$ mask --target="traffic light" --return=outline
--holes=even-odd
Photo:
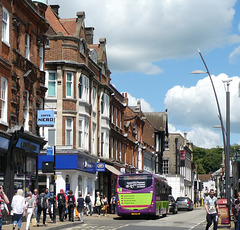
[[[194,181],[194,189],[197,190],[198,186],[197,185],[198,181]]]
[[[203,182],[199,182],[199,191],[202,191],[203,189]]]

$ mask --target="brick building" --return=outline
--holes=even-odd
[[[0,105],[1,109],[0,114],[0,174],[0,183],[4,185],[7,196],[11,199],[14,193],[19,188],[26,190],[33,190],[37,185],[37,169],[38,153],[46,142],[39,136],[37,124],[37,111],[41,108],[45,95],[46,89],[44,85],[45,81],[44,64],[44,56],[45,34],[48,29],[49,25],[45,19],[45,11],[47,6],[43,3],[37,1],[34,3],[29,0],[22,0],[10,1],[2,0],[0,10],[1,14],[1,26],[0,33],[1,37],[0,46],[0,66],[1,88]]]
[[[77,12],[77,17],[70,19],[61,19],[58,14],[58,5],[48,6],[46,13],[46,17],[50,24],[50,28],[47,34],[48,41],[45,51],[46,60],[45,64],[46,76],[46,86],[48,89],[45,100],[44,110],[54,110],[55,116],[55,126],[42,128],[41,133],[48,141],[47,147],[54,146],[56,150],[56,155],[57,193],[60,189],[73,190],[75,197],[80,192],[85,196],[89,190],[93,196],[95,193],[95,189],[107,194],[106,185],[110,171],[105,174],[99,174],[96,181],[96,165],[98,160],[105,159],[109,159],[110,108],[110,98],[111,90],[109,86],[110,78],[110,72],[107,65],[106,44],[106,39],[99,39],[99,44],[93,44],[94,27],[85,27],[85,12]],[[43,186],[49,186],[52,181],[52,173],[48,174],[42,173]],[[39,158],[39,168],[42,169],[42,161],[52,160],[52,156],[48,156],[45,149]]]

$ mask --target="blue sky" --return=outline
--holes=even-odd
[[[99,38],[107,38],[107,48],[108,62],[111,73],[111,82],[119,91],[128,93],[130,105],[136,105],[137,100],[141,100],[142,110],[147,112],[152,111],[158,112],[168,109],[169,127],[170,132],[178,132],[182,133],[186,130],[188,134],[188,139],[198,146],[209,148],[222,145],[221,131],[212,127],[218,125],[217,108],[211,84],[207,75],[193,75],[189,72],[199,69],[205,70],[197,49],[200,49],[212,76],[220,104],[223,118],[225,121],[225,92],[223,80],[232,79],[230,86],[231,100],[231,144],[240,143],[240,98],[238,94],[240,56],[240,2],[235,0],[133,0],[76,0],[48,0],[49,5],[54,4],[60,5],[60,18],[75,18],[77,11],[86,11],[85,27],[94,27],[94,42],[98,43]]]

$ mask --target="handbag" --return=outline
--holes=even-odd
[[[103,212],[105,210],[105,206],[103,206],[102,208]]]
[[[33,227],[36,227],[37,225],[37,221],[35,217],[32,218],[32,223]]]

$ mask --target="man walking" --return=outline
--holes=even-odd
[[[39,228],[39,224],[42,211],[43,213],[43,225],[46,226],[47,226],[46,223],[46,213],[48,206],[48,198],[46,194],[45,195],[45,190],[44,188],[41,192],[41,193],[37,198],[37,208],[38,206],[37,215],[37,225]]]
[[[213,221],[214,223],[214,230],[217,230],[218,222],[219,210],[218,205],[218,201],[217,197],[214,196],[214,190],[212,189],[211,188],[210,193],[205,199],[205,208],[207,215],[206,217],[207,221],[206,230],[208,230],[212,223]]]
[[[50,193],[48,188],[46,188],[45,191],[45,193],[48,198],[48,212],[51,220],[53,220],[53,215],[51,209],[51,202]]]
[[[87,209],[86,215],[88,216],[88,212],[90,211],[90,216],[92,216],[92,204],[90,194],[90,193],[89,191],[85,198],[85,201]]]
[[[61,188],[60,193],[58,193],[56,199],[58,204],[59,216],[60,221],[63,222],[64,220],[65,211],[67,206],[67,202],[68,198],[67,199],[66,193],[65,195],[63,188],[62,190]]]

